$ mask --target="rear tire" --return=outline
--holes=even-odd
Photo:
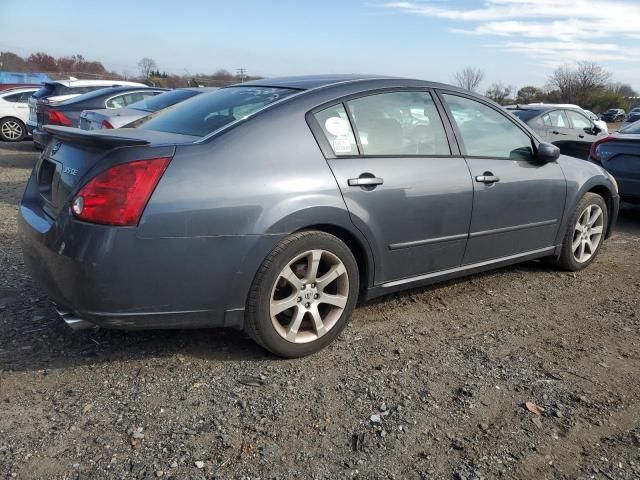
[[[17,142],[21,141],[25,138],[26,134],[26,127],[24,123],[18,119],[9,117],[0,120],[0,137],[3,141],[10,142]]]
[[[608,220],[608,211],[606,203],[600,195],[590,192],[585,194],[576,207],[570,219],[563,241],[561,255],[554,263],[561,268],[571,271],[577,271],[583,269],[593,262],[599,252],[607,232]]]
[[[317,352],[333,341],[346,325],[356,305],[359,289],[359,276],[357,263],[351,251],[340,239],[327,233],[318,231],[306,231],[290,235],[281,241],[269,254],[262,264],[256,275],[247,300],[245,328],[249,336],[259,344],[276,355],[289,358],[300,357]]]

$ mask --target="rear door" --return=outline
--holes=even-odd
[[[490,105],[458,93],[441,92],[441,96],[456,130],[456,136],[467,161],[473,180],[473,213],[471,221],[468,244],[463,263],[470,264],[511,256],[539,252],[552,247],[562,218],[566,193],[566,180],[558,163],[539,163],[534,160],[532,138],[506,113]]]
[[[455,145],[451,146],[452,132],[448,134],[441,119],[441,107],[428,90],[404,90],[368,93],[313,112],[314,131],[338,183],[354,224],[365,234],[375,253],[375,282],[379,284],[455,267],[461,264],[466,245],[472,205],[472,186],[468,168]]]
[[[545,140],[559,147],[563,154],[572,155],[574,151],[577,138],[577,134],[572,128],[567,116],[564,110],[554,110],[545,114],[541,118],[547,132],[547,137]]]

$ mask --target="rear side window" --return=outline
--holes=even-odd
[[[547,126],[562,128],[569,128],[569,122],[566,115],[564,111],[558,110],[550,112],[542,117],[543,123]]]
[[[298,91],[293,89],[265,87],[228,87],[206,94],[202,94],[179,104],[142,124],[139,128],[203,137],[235,121],[243,118],[272,103],[285,98]]]
[[[443,124],[430,94],[425,92],[392,92],[363,97],[347,102],[349,112],[353,119],[364,155],[394,155],[398,156],[411,155],[450,155],[450,149]]]
[[[343,105],[339,104],[320,111],[314,115],[316,120],[321,127],[324,134],[330,144],[333,151],[336,156],[345,155],[358,155],[358,147],[347,115]]]
[[[105,104],[108,109],[122,108],[143,100],[146,98],[154,96],[161,92],[154,91],[150,91],[146,92],[139,91],[137,92],[131,92],[116,96],[111,98],[107,100]]]
[[[2,97],[5,101],[14,103],[17,102],[21,101],[22,93],[14,93],[16,94],[9,95]]]
[[[455,95],[445,94],[443,96],[452,114],[462,138],[467,155],[479,157],[500,158],[519,160],[528,160],[532,158],[533,152],[531,139],[515,124],[506,117],[495,110],[477,101]]]

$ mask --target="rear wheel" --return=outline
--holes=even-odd
[[[13,118],[7,118],[0,120],[0,137],[3,141],[12,142],[17,142],[23,140],[26,134],[26,128],[23,122],[17,119]]]
[[[572,271],[582,270],[596,258],[606,234],[608,222],[608,213],[607,206],[603,198],[599,195],[589,192],[581,200],[576,207],[569,224],[565,236],[560,257],[556,263],[563,268]]]
[[[347,323],[356,304],[359,288],[358,268],[354,256],[346,245],[338,238],[325,232],[309,231],[291,235],[282,241],[265,259],[254,280],[247,303],[246,332],[258,343],[276,355],[287,357],[298,357],[311,354],[323,348],[336,338]]]

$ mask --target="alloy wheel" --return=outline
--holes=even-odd
[[[292,343],[306,343],[314,341],[328,333],[336,324],[343,313],[347,303],[349,294],[349,280],[346,267],[338,257],[329,251],[316,249],[300,254],[287,263],[278,276],[272,290],[270,300],[270,314],[273,326],[280,336]]]
[[[604,221],[604,217],[602,209],[598,205],[592,204],[587,207],[580,215],[574,228],[572,244],[572,250],[575,260],[580,263],[587,262],[596,252],[602,238]]]
[[[16,140],[23,135],[23,129],[21,125],[17,122],[12,120],[6,120],[2,125],[1,131],[3,138],[12,141]]]

